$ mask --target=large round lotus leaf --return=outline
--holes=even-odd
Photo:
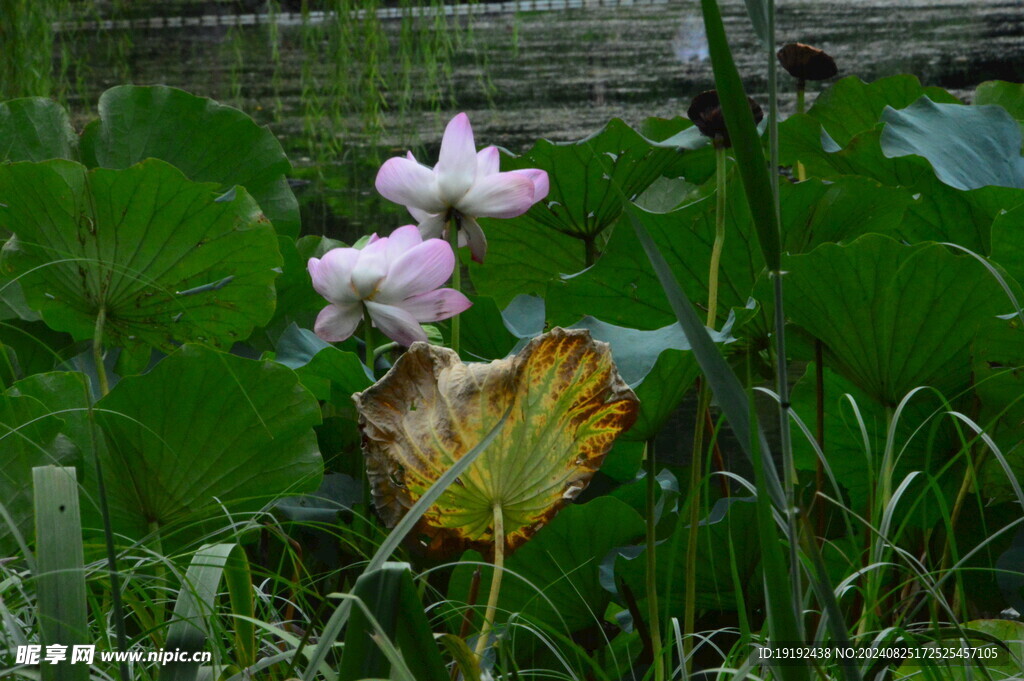
[[[373,376],[355,353],[345,351],[334,345],[326,342],[307,329],[301,329],[293,324],[286,329],[279,340],[274,360],[294,370],[305,387],[311,391],[318,399],[333,402],[336,406],[351,408],[351,395],[370,386],[373,382]]]
[[[723,610],[735,610],[737,606],[732,572],[734,568],[743,584],[756,580],[761,558],[756,518],[756,506],[752,498],[730,497],[717,500],[707,517],[699,521],[695,583],[696,601],[699,608]],[[682,521],[675,523],[673,533],[658,544],[655,556],[659,607],[665,616],[683,617],[685,612],[685,568],[687,561],[689,527]],[[639,601],[641,612],[646,613],[646,544],[622,547],[604,557],[601,578],[605,588],[616,592],[620,603],[626,604],[630,601],[619,588],[624,583]],[[730,542],[733,552],[730,556]]]
[[[780,125],[780,154],[783,164],[792,165],[801,161],[810,176],[842,181],[853,175],[867,177],[889,187],[904,187],[914,197],[899,228],[900,236],[912,242],[930,240],[953,242],[982,253],[989,252],[989,229],[994,217],[1002,211],[1024,203],[1024,190],[992,186],[964,191],[943,183],[927,160],[917,155],[889,158],[883,154],[880,130],[871,130],[858,135],[843,149],[837,150],[822,144],[829,142],[820,125],[807,115],[791,116]]]
[[[57,158],[74,158],[78,139],[67,113],[60,105],[50,99],[37,97],[11,100],[0,104],[0,161],[40,161]]]
[[[556,323],[571,323],[586,314],[623,326],[653,330],[677,321],[633,229],[615,229],[606,252],[595,266],[576,276],[551,283],[548,295],[549,317]],[[848,240],[868,232],[891,232],[897,228],[910,200],[904,193],[860,178],[846,178],[830,183],[812,180],[796,184],[785,183],[780,187],[784,249],[791,252],[807,250],[828,240]],[[715,201],[713,195],[668,213],[636,212],[690,299],[704,307],[708,298],[708,277],[715,232]],[[728,200],[725,220],[726,234],[720,265],[718,329],[725,321],[731,308],[745,306],[765,265],[746,200]],[[744,195],[739,175],[733,173],[727,187],[727,196],[737,199]]]
[[[829,464],[839,483],[848,495],[847,502],[856,513],[867,513],[879,485],[879,477],[889,426],[885,407],[869,397],[850,381],[826,368],[823,376],[824,408],[824,442]],[[913,471],[923,471],[936,479],[941,485],[929,487],[929,479],[918,475],[907,492],[904,517],[908,516],[913,503],[913,516],[907,519],[915,526],[928,526],[941,518],[935,491],[949,486],[950,478],[962,479],[963,467],[945,468],[959,447],[949,419],[940,416],[952,406],[930,391],[921,391],[903,409],[898,420],[891,424],[895,428],[894,441],[898,454],[894,462],[893,481],[895,486]],[[792,407],[814,433],[816,426],[816,369],[813,362],[792,391]],[[794,462],[799,470],[816,471],[818,464],[818,457],[810,441],[800,433],[793,438]],[[866,444],[851,401],[856,402],[856,409],[863,419],[868,440]],[[836,496],[831,484],[826,480],[825,492],[830,496]]]
[[[246,189],[280,233],[294,237],[298,235],[300,224],[298,204],[286,178],[291,166],[279,142],[269,130],[259,126],[242,111],[181,90],[164,86],[143,87],[126,85],[112,88],[103,93],[98,104],[100,118],[85,127],[81,141],[82,160],[89,166],[123,169],[148,158],[157,158],[173,164],[192,180],[219,183],[223,192],[238,184]]]
[[[965,106],[957,104],[938,104],[923,96],[909,107],[899,110],[888,107],[881,117],[886,124],[881,136],[881,148],[886,157],[921,156],[928,160],[942,182],[958,189],[969,190],[989,186],[1024,188],[1024,159],[1021,155],[1022,135],[1019,125],[1004,108],[997,106]]]
[[[827,364],[885,406],[895,406],[908,391],[927,384],[951,397],[970,382],[970,346],[982,325],[997,323],[996,315],[1006,311],[1006,296],[981,264],[969,256],[956,256],[937,243],[907,246],[882,235],[867,235],[845,246],[825,244],[808,254],[789,257],[786,262],[786,310],[792,321],[826,344]]]
[[[1019,121],[1024,120],[1024,84],[996,80],[984,82],[977,86],[971,103],[975,105],[998,105],[1007,110],[1013,118]]]
[[[260,509],[272,496],[316,491],[324,470],[313,427],[321,421],[317,400],[300,384],[295,372],[274,362],[249,360],[200,346],[186,345],[159,363],[147,374],[123,378],[97,405],[97,419],[107,436],[108,451],[103,457],[108,499],[119,529],[135,537],[143,536],[151,524],[164,525],[177,521],[193,522],[223,516],[225,507],[235,513]]]
[[[675,144],[654,142],[642,136],[619,119],[613,119],[598,133],[577,142],[556,144],[542,139],[520,157],[502,157],[502,169],[540,168],[548,172],[551,182],[549,195],[522,216],[503,220],[480,220],[490,245],[484,265],[471,265],[470,269],[477,292],[492,296],[502,307],[518,294],[543,294],[547,281],[561,273],[572,273],[584,268],[585,239],[594,239],[618,220],[623,210],[623,196],[631,200],[638,196],[680,157]]]
[[[33,535],[33,504],[32,467],[48,465],[74,465],[80,462],[76,447],[60,433],[64,422],[37,399],[11,391],[0,393],[0,501],[9,514],[20,534],[30,542]],[[7,555],[18,552],[9,525],[0,520],[0,553]]]
[[[809,115],[819,121],[838,144],[844,146],[857,134],[874,128],[879,124],[882,113],[887,106],[900,109],[925,96],[937,102],[950,103],[959,103],[956,97],[939,87],[923,87],[917,77],[909,74],[899,74],[868,83],[855,76],[843,78],[821,93],[810,110]]]
[[[517,356],[488,363],[463,364],[451,350],[421,343],[414,344],[383,379],[367,390],[354,396],[364,437],[368,475],[377,508],[388,525],[393,525],[450,466],[479,443],[511,406],[511,412],[500,433],[481,456],[422,517],[421,532],[450,547],[493,544],[492,522],[496,506],[503,512],[507,548],[511,551],[523,543],[586,487],[618,435],[633,424],[637,411],[637,399],[617,373],[608,344],[594,341],[587,331],[555,329],[533,340]]]
[[[191,182],[169,164],[153,159],[124,170],[86,169],[77,163],[61,160],[0,166],[0,226],[16,233],[3,248],[3,270],[18,277],[28,301],[53,329],[69,332],[78,340],[92,338],[99,309],[105,309],[104,343],[126,347],[147,343],[170,352],[181,342],[197,341],[225,347],[249,335],[253,327],[266,322],[273,313],[275,269],[281,264],[274,231],[242,188],[218,198],[215,185]]]

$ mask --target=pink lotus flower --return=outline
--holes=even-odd
[[[466,113],[460,113],[448,123],[444,134],[437,165],[432,169],[417,162],[410,151],[405,158],[395,157],[385,162],[378,173],[375,185],[382,196],[406,207],[419,224],[419,228],[424,237],[441,237],[452,217],[458,217],[461,225],[460,245],[468,244],[474,261],[482,262],[486,251],[486,239],[475,218],[482,217],[509,218],[523,214],[535,203],[547,196],[549,189],[548,175],[544,170],[533,169],[499,172],[500,155],[497,147],[491,146],[476,152],[472,129]]]
[[[328,343],[345,340],[353,334],[363,316],[364,306],[377,329],[403,346],[428,339],[419,323],[447,319],[469,308],[472,304],[464,295],[452,289],[438,289],[452,274],[455,264],[454,254],[449,244],[439,239],[424,240],[415,224],[396,229],[389,237],[379,238],[374,234],[364,248],[335,248],[319,259],[313,257],[307,262],[314,289],[331,303],[319,313],[313,331]]]

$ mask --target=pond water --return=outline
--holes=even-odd
[[[384,207],[375,199],[372,187],[374,163],[400,149],[436,144],[446,118],[459,109],[469,113],[480,144],[498,144],[519,152],[540,136],[559,141],[577,139],[597,129],[614,116],[635,125],[648,116],[681,116],[694,95],[711,86],[711,65],[702,55],[699,3],[658,0],[530,0],[526,2],[479,2],[472,17],[421,18],[413,41],[435,40],[450,26],[462,27],[438,64],[378,64],[384,80],[406,73],[410,83],[404,94],[384,93],[393,108],[380,114],[381,125],[370,134],[360,124],[361,110],[339,110],[332,84],[349,66],[329,63],[317,54],[326,39],[315,25],[333,21],[331,16],[290,14],[287,4],[274,16],[242,14],[187,18],[161,15],[129,28],[87,26],[62,31],[62,42],[88,66],[75,68],[71,106],[85,116],[103,89],[128,79],[138,84],[166,83],[237,105],[275,130],[293,161],[296,176],[310,183],[297,189],[305,205],[305,231],[347,237],[363,232]],[[904,71],[918,75],[926,84],[943,86],[962,96],[987,79],[1024,80],[1024,18],[1018,0],[851,0],[845,1],[783,0],[776,6],[779,42],[799,40],[822,47],[837,58],[841,75],[855,74],[867,81]],[[766,70],[742,0],[723,0],[723,14],[737,60],[751,94],[764,101]],[[410,58],[398,56],[404,22],[385,18],[381,24],[397,63]],[[791,106],[791,98],[782,96],[783,111]]]

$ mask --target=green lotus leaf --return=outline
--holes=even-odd
[[[635,424],[623,437],[630,440],[646,441],[659,433],[667,420],[689,390],[700,371],[687,339],[677,323],[659,329],[647,331],[614,326],[588,316],[571,327],[588,330],[593,338],[610,345],[615,363],[624,381],[635,391],[640,403]],[[727,333],[710,332],[716,342],[723,343],[729,340]]]
[[[923,87],[917,77],[909,74],[900,74],[866,83],[856,76],[843,78],[821,93],[816,99],[808,114],[822,125],[832,139],[841,146],[846,146],[857,134],[873,129],[879,125],[882,113],[886,107],[902,109],[925,95],[936,102],[959,104],[959,99],[939,87]]]
[[[990,499],[1002,501],[1015,501],[1016,497],[1013,483],[1024,479],[1024,448],[1018,446],[1024,437],[1024,337],[1019,327],[1019,320],[1015,317],[1002,325],[989,329],[975,341],[974,381],[978,403],[977,421],[1000,448],[1015,480],[1009,479],[1006,471],[994,455],[985,457],[980,476],[985,494]]]
[[[311,331],[299,328],[293,324],[281,335],[275,356],[276,361],[296,371],[303,384],[320,400],[328,400],[339,406],[351,406],[351,395],[370,386],[374,381],[368,370],[355,353],[345,351],[319,338]]]
[[[81,139],[82,160],[90,167],[124,169],[148,158],[157,158],[172,164],[194,181],[219,183],[222,193],[237,185],[246,188],[279,233],[293,237],[298,236],[300,225],[298,204],[286,178],[291,166],[279,142],[267,128],[261,127],[242,111],[172,87],[123,85],[103,92],[98,105],[100,118],[86,126]]]
[[[637,399],[618,375],[608,345],[594,341],[586,331],[556,329],[533,340],[517,356],[484,364],[463,364],[451,350],[421,343],[414,344],[379,383],[354,397],[359,412],[370,483],[376,507],[387,524],[392,527],[427,489],[456,461],[478,443],[511,407],[507,422],[486,452],[424,515],[419,527],[438,550],[469,546],[486,547],[494,544],[492,524],[496,508],[503,514],[506,546],[510,552],[522,544],[586,487],[618,435],[636,421]]]
[[[58,158],[73,159],[77,151],[78,139],[67,112],[57,103],[49,99],[38,97],[11,100],[0,104],[0,161],[41,161]]]
[[[502,220],[480,220],[489,243],[486,264],[471,264],[470,272],[478,292],[495,298],[500,307],[519,294],[543,294],[547,281],[561,274],[577,272],[585,266],[586,242],[593,242],[617,221],[623,210],[622,195],[632,200],[639,195],[679,158],[680,150],[672,144],[654,142],[642,136],[620,120],[614,118],[604,129],[588,138],[572,143],[553,143],[542,139],[521,156],[502,159],[502,169],[540,168],[548,172],[551,182],[550,194],[521,217]]]
[[[968,681],[983,675],[993,681],[1015,680],[1024,677],[1024,623],[1018,621],[995,619],[971,620],[961,626],[967,634],[967,642],[957,637],[916,646],[921,648],[921,657],[904,660],[894,671],[893,679],[941,678],[945,681]],[[964,652],[973,656],[971,660],[937,654],[933,657],[928,655],[929,649],[951,647],[959,650],[965,646],[969,646]],[[1004,646],[999,646],[992,641],[1002,642]],[[984,672],[975,665],[984,665]]]
[[[517,339],[505,326],[502,312],[495,303],[494,299],[486,296],[469,296],[474,305],[461,314],[462,324],[460,343],[465,356],[480,360],[488,360],[504,358],[514,349]]]
[[[316,491],[324,470],[313,427],[321,421],[318,401],[300,384],[295,372],[274,362],[249,360],[198,345],[186,345],[164,359],[147,374],[123,378],[97,405],[96,418],[106,434],[107,451],[102,458],[112,516],[119,530],[133,537],[143,537],[151,527],[181,522],[190,524],[223,515],[225,507],[234,514],[258,510],[274,497]]]
[[[674,162],[663,172],[663,176],[669,178],[684,178],[687,182],[697,185],[703,184],[715,174],[716,163],[715,152],[710,139],[704,136],[688,117],[678,116],[670,119],[654,117],[647,118],[639,125],[638,132],[643,136],[664,146],[673,146],[686,150],[687,153],[679,154]]]
[[[581,239],[593,239],[617,220],[623,209],[622,195],[632,200],[651,184],[679,155],[679,149],[673,144],[657,143],[647,139],[618,119],[613,119],[598,133],[574,143],[554,143],[541,139],[528,151],[503,164],[507,170],[534,168],[546,170],[552,181],[551,190],[545,200],[535,205],[524,217],[544,225],[550,229]],[[697,136],[694,141],[706,145]]]
[[[8,358],[0,372],[6,379],[6,385],[34,374],[51,371],[65,360],[70,354],[74,354],[74,343],[69,335],[51,329],[42,321],[30,322],[16,320],[0,321],[0,347],[5,348]]]
[[[885,236],[868,234],[847,245],[825,244],[808,254],[791,256],[786,261],[786,311],[792,321],[825,344],[827,364],[885,406],[894,407],[908,391],[928,384],[951,398],[970,383],[970,346],[981,327],[997,323],[996,314],[1005,311],[1005,295],[982,265],[969,256],[955,256],[939,244],[904,245]]]
[[[1024,282],[1024,205],[1019,205],[1013,208],[1005,209],[995,216],[991,228],[991,251],[992,259],[1005,268],[1008,273],[1019,282]]]
[[[169,352],[183,342],[197,341],[225,347],[248,336],[254,326],[267,322],[274,309],[274,281],[280,261],[274,231],[242,188],[217,198],[214,185],[191,182],[169,164],[153,159],[124,170],[97,169],[89,171],[74,162],[61,160],[0,166],[0,226],[16,233],[3,248],[3,270],[18,277],[29,302],[52,328],[70,333],[77,341],[93,337],[100,309],[105,311],[104,343],[129,347],[146,343]]]
[[[742,583],[755,579],[760,561],[759,542],[756,527],[756,507],[751,498],[730,497],[718,500],[707,517],[699,521],[697,566],[695,591],[698,607],[733,611],[737,606],[731,572],[729,543],[733,546],[736,570]],[[685,584],[682,576],[685,572],[688,528],[683,522],[677,522],[673,533],[658,545],[656,553],[656,574],[660,613],[667,617],[683,617],[685,610]],[[645,579],[646,545],[623,546],[605,559],[604,587],[619,595],[619,602],[628,602],[617,587],[623,582],[638,599],[640,612],[647,613]]]
[[[0,273],[0,320],[18,320],[30,322],[40,320],[39,315],[30,308],[25,298],[24,292],[18,280]]]
[[[958,189],[967,190],[990,186],[1024,188],[1024,159],[1021,155],[1022,135],[1018,123],[1000,106],[965,106],[957,104],[938,104],[924,96],[907,108],[899,110],[888,107],[881,117],[885,125],[880,140],[883,153],[888,157],[916,155],[926,158],[942,182]]]
[[[570,323],[586,313],[621,326],[650,329],[677,323],[675,317],[633,230],[615,230],[604,256],[595,266],[578,275],[551,284],[548,295],[550,318],[557,323]],[[884,187],[862,178],[844,178],[831,183],[814,180],[780,186],[784,251],[803,252],[825,242],[847,240],[868,232],[893,232],[898,226],[911,199],[905,192]],[[637,213],[688,296],[703,305],[708,299],[708,275],[715,230],[715,201],[713,195],[668,213]],[[731,308],[744,308],[764,267],[764,263],[746,201],[727,201],[725,241],[720,268],[718,329],[725,321]],[[738,174],[731,175],[726,196],[739,197],[743,192]]]
[[[275,280],[276,298],[276,306],[273,318],[248,339],[249,343],[260,350],[271,350],[279,341],[282,334],[293,324],[303,328],[313,328],[318,313],[325,306],[325,300],[312,288],[307,266],[309,257],[298,247],[309,247],[310,242],[331,241],[320,237],[304,237],[297,242],[289,236],[278,236],[278,247],[283,260],[281,276]]]
[[[521,613],[558,631],[574,632],[596,624],[611,600],[611,594],[600,585],[600,558],[616,547],[640,541],[644,532],[644,522],[639,513],[622,502],[609,496],[602,496],[584,504],[571,504],[504,564],[509,576],[503,582],[501,593],[502,611]],[[465,602],[474,570],[479,567],[482,573],[476,602],[487,602],[491,567],[460,564],[453,573],[449,586],[449,597],[455,602]],[[481,555],[463,555],[463,560],[481,560]]]
[[[852,176],[868,177],[888,187],[904,187],[914,197],[898,230],[901,236],[911,242],[935,240],[954,242],[981,253],[989,253],[989,231],[993,218],[1002,211],[1024,203],[1024,190],[993,186],[964,191],[942,183],[926,159],[915,156],[888,158],[882,152],[880,131],[872,130],[860,134],[841,150],[823,146],[822,129],[816,121],[805,115],[791,117],[780,125],[780,154],[784,164],[803,163],[810,176],[839,181]]]
[[[90,408],[93,402],[89,379],[83,372],[49,371],[30,376],[15,383],[7,390],[9,395],[35,399],[45,407],[48,412],[57,415],[61,423],[58,428],[63,438],[78,450],[82,463],[77,478],[88,493],[81,496],[81,512],[83,527],[102,527],[102,515],[99,503],[94,451],[105,452],[105,443],[102,434],[94,438],[93,425],[90,419]]]
[[[998,105],[1007,110],[1013,118],[1019,121],[1024,120],[1024,84],[1014,83],[996,80],[984,82],[977,86],[972,101],[973,105]]]
[[[851,382],[826,367],[823,377],[824,403],[824,441],[829,464],[839,483],[849,495],[849,503],[856,512],[870,513],[870,503],[879,484],[879,474],[887,436],[887,417],[885,408]],[[893,480],[897,484],[913,471],[924,471],[934,476],[960,446],[953,440],[949,420],[939,416],[950,407],[930,391],[923,391],[907,404],[896,423],[895,442],[899,455],[894,462]],[[815,385],[816,369],[812,363],[792,391],[792,406],[814,433],[817,398]],[[924,526],[939,519],[942,513],[935,505],[934,490],[923,490],[927,480],[918,477],[909,489],[907,499],[922,501],[915,509],[915,517]],[[794,462],[799,470],[817,471],[818,458],[810,442],[801,435],[793,438]],[[867,434],[866,443],[851,400],[864,421]],[[834,491],[826,480],[825,492],[834,497]],[[957,466],[954,474],[962,475],[962,468]]]
[[[80,461],[79,451],[61,432],[64,421],[40,401],[29,395],[22,395],[13,387],[0,395],[0,500],[21,535],[30,543],[33,536],[33,502],[32,467],[48,465],[77,465]],[[0,522],[0,551],[6,555],[19,553],[9,526],[6,522]]]

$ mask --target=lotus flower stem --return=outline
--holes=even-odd
[[[805,110],[805,95],[806,81],[803,79],[798,79],[796,89],[796,114],[803,114]],[[806,171],[802,162],[797,161],[795,169],[798,181],[802,181],[806,180]]]
[[[707,415],[710,405],[710,388],[702,381],[698,381],[698,399],[691,464],[691,476],[688,490],[689,524],[685,572],[684,642],[683,647],[685,669],[688,675],[691,665],[689,654],[692,647],[692,635],[694,630],[696,610],[696,559],[701,497],[701,485],[703,477],[703,454]],[[716,142],[716,212],[715,233],[709,270],[707,327],[716,327],[720,263],[725,236],[726,190],[726,165],[725,146]]]
[[[364,318],[363,322],[364,326],[365,350],[365,360],[366,366],[370,369],[371,373],[375,375],[375,350],[373,328],[373,324],[368,310],[364,308]]]
[[[585,246],[585,267],[589,267],[595,263],[597,258],[597,250],[595,242],[595,237],[590,237],[584,240]]]
[[[102,306],[98,309],[93,341],[93,356],[100,388],[101,396],[106,396],[109,392],[109,385],[104,363],[103,358],[103,335],[106,314],[105,307]]]
[[[475,655],[481,659],[491,631],[497,610],[498,600],[504,569],[504,552],[505,544],[503,514],[500,504],[494,504],[494,565],[488,600],[480,633],[475,648]]]
[[[815,339],[814,345],[816,407],[816,441],[820,450],[824,453],[825,439],[824,416],[824,383],[823,344],[820,339]],[[811,509],[816,509],[816,529],[819,540],[819,546],[824,544],[826,511],[824,503],[819,504],[825,483],[824,465],[819,457],[816,464],[815,487],[815,496],[811,504]]]
[[[692,650],[696,611],[696,575],[698,534],[701,499],[701,484],[703,476],[703,459],[705,424],[705,414],[709,408],[711,393],[705,382],[698,379],[698,401],[691,464],[691,472],[687,500],[689,521],[685,567],[683,663],[688,677],[692,666],[689,652]]]
[[[654,681],[664,681],[665,677],[664,657],[662,653],[662,644],[656,582],[656,521],[655,514],[657,484],[654,440],[652,437],[645,445],[646,501],[646,549],[645,553],[646,563],[646,593],[648,604],[648,616],[654,668]]]
[[[715,234],[712,251],[709,272],[709,289],[707,326],[712,328],[716,327],[720,263],[725,234],[726,190],[726,168],[725,147],[716,144],[716,211]]]
[[[103,523],[107,562],[111,583],[111,591],[114,625],[116,633],[118,650],[127,652],[128,648],[124,611],[121,595],[120,577],[117,570],[116,555],[110,512],[105,487],[104,475],[100,457],[94,456],[101,514]],[[109,393],[109,385],[103,361],[103,334],[105,323],[105,307],[99,307],[93,341],[93,355],[102,397]],[[97,424],[95,420],[95,412],[90,408],[89,413],[93,452],[98,449]],[[122,661],[118,667],[121,680],[128,681],[129,676],[126,664]]]
[[[449,242],[455,257],[455,264],[452,273],[451,288],[460,293],[461,293],[461,269],[459,257],[459,241],[458,236],[460,225],[460,219],[457,211],[452,211],[452,215],[449,223],[448,236]],[[458,356],[460,345],[460,319],[458,314],[451,318],[451,332],[450,347]]]

